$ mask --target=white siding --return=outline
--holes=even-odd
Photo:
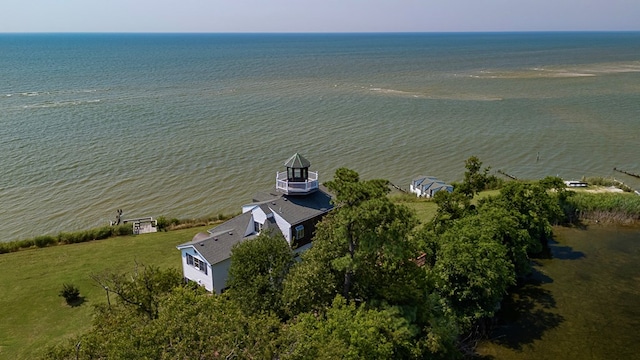
[[[243,205],[242,208],[242,213],[245,213],[251,211],[257,207],[259,206],[251,204],[250,204],[248,205]]]
[[[410,186],[410,191],[411,193],[415,193],[418,197],[423,195],[421,191],[418,187],[414,187],[414,186],[412,183]]]
[[[291,226],[292,225],[287,222],[272,209],[271,209],[275,220],[277,225],[281,231],[289,245],[291,246]]]
[[[205,260],[203,256],[198,253],[193,247],[187,247],[182,249],[181,248],[182,262],[183,272],[183,276],[191,281],[193,281],[205,287],[209,291],[213,291],[213,272],[211,267],[209,263]],[[191,265],[187,264],[186,254],[189,254],[194,257],[202,261],[206,264],[207,268],[207,274]]]
[[[254,221],[264,225],[265,222],[267,218],[267,216],[262,209],[263,208],[257,207],[255,207],[252,211],[253,219]]]

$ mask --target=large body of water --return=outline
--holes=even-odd
[[[276,171],[283,171],[283,162],[296,151],[308,158],[323,180],[330,179],[335,169],[344,165],[359,172],[363,178],[385,178],[405,188],[417,175],[433,175],[450,182],[462,178],[465,159],[475,154],[487,165],[525,179],[556,175],[569,179],[586,176],[614,176],[640,190],[640,180],[612,172],[614,167],[640,173],[640,33],[533,33],[517,34],[155,35],[0,35],[0,242],[103,225],[114,219],[118,208],[124,210],[123,217],[145,216],[196,217],[239,211],[241,204],[251,201],[253,193],[273,187]]]

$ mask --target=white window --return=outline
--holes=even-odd
[[[187,264],[193,266],[197,269],[207,274],[207,266],[205,262],[197,258],[195,258],[191,255],[190,254],[186,254],[186,260]]]
[[[299,225],[295,227],[295,239],[299,239],[304,238],[304,227],[303,225]]]
[[[205,262],[200,260],[196,258],[194,258],[194,267],[199,270],[207,274],[207,266]]]

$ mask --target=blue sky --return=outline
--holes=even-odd
[[[3,0],[0,9],[0,32],[421,32],[496,31],[640,31],[640,0],[260,0],[30,0]]]

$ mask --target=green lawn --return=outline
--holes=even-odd
[[[46,348],[87,329],[91,323],[92,305],[106,302],[105,292],[90,279],[90,274],[108,271],[132,271],[136,263],[157,266],[164,268],[172,267],[181,269],[180,253],[174,246],[191,240],[196,233],[203,231],[208,227],[202,227],[169,232],[123,237],[77,244],[56,246],[47,248],[33,249],[0,255],[0,359],[29,359],[39,356]],[[78,287],[85,301],[82,305],[72,308],[58,295],[63,283],[72,283]]]
[[[406,206],[415,211],[418,218],[422,224],[426,223],[432,220],[436,214],[437,208],[436,203],[430,200],[416,197],[412,194],[396,194],[391,196],[392,201],[397,204],[401,204]],[[489,190],[478,193],[472,201],[473,204],[477,204],[478,200],[491,196],[499,195],[500,191],[498,190]]]

